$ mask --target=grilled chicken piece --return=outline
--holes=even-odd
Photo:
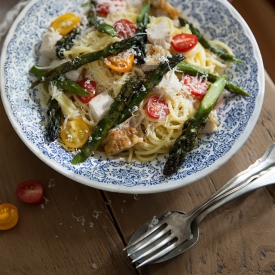
[[[179,80],[177,76],[173,70],[172,70],[167,73],[164,76],[159,84],[153,88],[153,91],[156,93],[160,95],[160,97],[171,98],[177,94],[181,91],[182,91],[182,84]]]
[[[104,147],[106,155],[109,156],[113,155],[130,148],[134,146],[134,145],[143,141],[143,137],[140,131],[138,131],[135,127],[127,126],[125,127],[117,127],[109,131],[108,135],[105,141],[104,142]]]
[[[147,44],[146,47],[146,53],[145,64],[142,64],[141,67],[143,71],[150,71],[156,69],[159,64],[165,60],[170,53],[170,52],[157,45]]]
[[[146,29],[148,41],[151,43],[151,44],[160,46],[166,50],[168,50],[170,49],[170,45],[172,38],[172,29],[169,25],[168,21],[164,18],[158,24],[150,23],[147,26],[147,31]]]
[[[44,35],[42,39],[42,43],[40,49],[40,54],[45,57],[51,59],[57,58],[56,57],[56,50],[55,46],[58,40],[59,40],[63,37],[58,32],[53,30],[54,29],[49,29]]]

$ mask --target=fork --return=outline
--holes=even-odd
[[[197,226],[202,219],[208,214],[219,207],[232,200],[248,192],[267,185],[275,183],[275,159],[275,144],[272,144],[267,150],[263,157],[259,159],[251,166],[233,178],[209,198],[187,214],[179,211],[173,211],[160,215],[161,219],[154,226],[154,219],[150,226],[151,228],[142,235],[137,238],[132,238],[128,246],[123,249],[128,251],[128,256],[132,258],[132,263],[140,262],[137,268],[149,263],[156,262],[168,253],[172,251],[181,244],[192,239],[191,224],[198,216]],[[179,252],[174,252],[172,257],[167,257],[167,259],[174,257],[189,248],[187,243],[185,250],[178,250]],[[140,234],[139,230],[137,230],[133,237]],[[196,242],[192,241],[190,247]],[[206,211],[207,209],[211,209],[212,206],[212,211]],[[204,211],[208,213],[203,214]]]

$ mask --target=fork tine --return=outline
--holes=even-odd
[[[148,240],[146,241],[142,244],[132,251],[128,253],[128,256],[132,256],[131,255],[136,253],[148,246],[157,240],[171,230],[171,228],[169,227],[167,227],[165,228],[154,236]]]
[[[162,250],[151,257],[147,259],[141,263],[137,266],[135,267],[138,268],[139,268],[144,265],[154,261],[155,260],[160,258],[171,251],[177,246],[177,242],[174,243],[167,247],[163,250]]]
[[[171,235],[169,236],[165,239],[163,240],[159,243],[155,245],[150,249],[149,249],[139,256],[132,261],[132,263],[136,262],[145,257],[153,253],[171,241],[176,238],[174,235]],[[159,252],[159,253],[163,251],[163,250]],[[158,254],[157,252],[156,256]],[[152,257],[154,257],[153,255]]]
[[[133,243],[125,247],[123,250],[124,251],[132,247],[147,237],[158,229],[164,224],[165,224],[165,222],[161,222],[163,223],[160,223],[156,225],[151,229],[147,231],[133,242]]]

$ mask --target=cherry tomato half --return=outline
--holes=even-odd
[[[183,79],[183,84],[188,88],[192,95],[193,95],[201,99],[204,97],[208,89],[208,85],[206,81],[205,81],[201,78],[193,76],[186,75]]]
[[[63,142],[67,147],[72,148],[80,148],[85,144],[88,139],[90,133],[88,125],[81,119],[80,118],[76,118],[76,119],[65,121],[61,128],[61,130],[60,135]]]
[[[122,0],[110,0],[105,2],[103,1],[101,2],[96,5],[96,11],[100,14],[104,16],[106,16],[111,12],[109,11],[113,8],[111,7],[118,7],[122,6]]]
[[[154,96],[149,99],[146,106],[146,111],[148,115],[152,118],[157,119],[161,119],[165,117],[170,113],[167,102],[166,103],[165,99]]]
[[[69,13],[61,15],[52,22],[52,26],[54,30],[59,31],[60,35],[65,35],[69,33],[72,29],[77,28],[81,20],[78,16],[72,13]]]
[[[136,25],[130,21],[126,19],[121,19],[117,21],[113,25],[117,32],[118,37],[122,39],[126,39],[135,36],[137,29]]]
[[[110,56],[106,58],[107,61],[105,62],[109,68],[110,68],[115,71],[120,72],[126,72],[130,71],[134,63],[134,54],[126,52],[123,52],[117,55],[111,56]]]
[[[4,204],[0,204],[0,230],[7,230],[13,227],[17,224],[18,220],[18,211],[16,206],[12,204],[8,203],[2,203]]]
[[[198,42],[198,37],[192,34],[177,34],[179,35],[175,35],[172,39],[171,44],[176,51],[181,52],[185,52],[190,50],[196,46]]]
[[[78,86],[79,85],[88,92],[90,93],[90,96],[77,96],[80,101],[84,103],[88,103],[95,95],[96,89],[96,82],[93,81],[89,79],[85,78],[77,82]]]
[[[34,180],[30,180],[24,182],[19,185],[18,186],[16,190],[17,197],[23,202],[31,204],[35,204],[41,202],[43,198],[44,190],[44,186],[39,182]]]

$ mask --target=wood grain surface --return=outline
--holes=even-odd
[[[200,239],[194,247],[172,260],[159,264],[152,265],[136,270],[122,250],[136,229],[155,215],[170,210],[188,211],[212,194],[236,174],[245,169],[257,159],[262,156],[267,148],[275,140],[275,126],[273,120],[275,114],[274,103],[275,87],[267,75],[266,82],[266,92],[262,111],[256,127],[243,147],[223,166],[205,178],[190,185],[173,191],[147,195],[134,195],[103,192],[75,182],[66,178],[47,166],[30,151],[19,138],[9,122],[1,103],[0,112],[1,119],[0,152],[0,201],[15,204],[19,210],[20,218],[17,226],[10,230],[0,232],[0,275],[67,274],[161,274],[199,274],[273,274],[275,263],[275,213],[274,200],[275,190],[274,186],[259,189],[228,204],[208,216],[200,225]],[[45,186],[45,196],[43,202],[37,205],[28,205],[21,202],[16,198],[15,190],[18,184],[29,179],[40,180]]]
[[[97,190],[73,181],[61,175],[46,165],[25,146],[12,127],[5,113],[2,103],[0,105],[1,128],[0,141],[0,202],[7,202],[17,205],[19,212],[19,223],[13,228],[6,231],[0,231],[0,275],[84,275],[88,274],[105,275],[129,275],[133,274],[154,275],[194,275],[202,275],[275,274],[275,186],[264,187],[227,204],[204,219],[200,226],[200,237],[198,243],[189,250],[175,258],[164,263],[149,265],[137,270],[122,250],[132,235],[142,224],[158,214],[170,210],[189,211],[213,193],[239,172],[245,169],[263,155],[268,146],[275,141],[275,111],[274,107],[275,87],[268,75],[266,75],[266,88],[263,106],[259,119],[250,137],[242,147],[227,163],[205,178],[185,187],[168,192],[146,195],[134,195],[113,193]],[[41,204],[28,206],[17,199],[15,191],[19,183],[32,178],[43,183],[45,187],[45,195]]]

